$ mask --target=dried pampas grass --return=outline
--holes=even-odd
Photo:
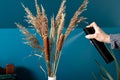
[[[63,13],[62,12],[61,17],[60,23],[58,27],[58,33],[57,31],[58,35],[58,39],[59,37],[62,33],[62,31],[64,27],[65,17],[65,13]]]
[[[80,17],[80,15],[85,9],[86,11],[87,3],[88,5],[88,0],[84,0],[83,4],[80,7],[75,13],[71,20],[67,29],[64,35],[63,32],[65,21],[66,12],[65,14],[66,5],[65,7],[66,0],[63,0],[59,9],[58,13],[54,19],[54,15],[51,19],[51,27],[49,36],[48,34],[48,19],[45,13],[45,11],[42,5],[41,6],[40,8],[37,2],[37,0],[35,0],[36,14],[36,16],[32,14],[32,12],[26,7],[22,4],[22,5],[24,9],[27,14],[26,17],[26,21],[33,26],[33,27],[37,32],[42,39],[43,43],[43,45],[44,47],[41,46],[35,35],[32,35],[26,28],[21,25],[16,23],[17,27],[21,30],[23,34],[27,36],[27,38],[25,38],[25,39],[29,45],[33,48],[34,48],[38,49],[44,53],[44,58],[46,62],[48,75],[51,77],[55,75],[56,75],[56,73],[58,66],[62,50],[62,45],[63,47],[64,42],[70,33],[76,26],[76,25],[82,21],[86,20],[86,18],[84,17]]]
[[[23,26],[17,23],[15,23],[17,26],[26,37],[27,38],[24,38],[27,42],[24,43],[27,44],[31,46],[33,48],[39,49],[40,51],[44,53],[43,47],[42,47],[36,37],[32,34]]]
[[[62,16],[63,16],[63,14],[65,11],[66,6],[65,5],[66,0],[62,0],[64,1],[62,2],[57,15],[56,18],[56,27],[58,27],[60,25]]]
[[[84,0],[84,2],[82,4],[75,13],[70,22],[65,34],[65,41],[66,39],[70,33],[76,26],[76,25],[82,21],[86,20],[86,18],[84,17],[79,17],[84,10],[85,12],[88,2],[88,0]]]
[[[35,0],[35,4],[37,13],[36,17],[34,16],[33,15],[29,9],[27,8],[22,4],[24,9],[25,9],[25,10],[27,14],[27,18],[26,16],[27,20],[26,21],[31,24],[33,25],[33,26],[37,31],[40,35],[42,37],[46,35],[48,36],[48,20],[46,16],[45,11],[43,7],[44,6],[41,6],[42,10],[42,12],[41,12],[39,7],[37,3],[37,0]]]

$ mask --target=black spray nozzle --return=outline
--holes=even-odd
[[[107,64],[113,61],[115,59],[113,57],[108,50],[103,42],[100,42],[94,39],[89,39],[91,40],[93,44],[99,52],[100,54],[103,58]],[[88,27],[90,28],[84,28],[83,30],[85,31],[86,35],[90,34],[94,34],[95,32],[94,28],[92,27]]]

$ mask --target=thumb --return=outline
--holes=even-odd
[[[94,35],[95,34],[91,34],[84,36],[88,39],[92,39],[95,38]]]

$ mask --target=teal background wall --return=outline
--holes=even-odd
[[[18,76],[18,80],[47,80],[45,75],[40,69],[38,65],[41,60],[38,59],[38,57],[28,57],[28,55],[32,53],[33,49],[28,46],[23,44],[23,39],[22,41],[23,36],[16,27],[14,23],[15,22],[19,22],[26,26],[27,28],[28,24],[24,21],[25,12],[21,5],[21,2],[25,4],[25,6],[29,7],[34,14],[35,14],[34,0],[14,0],[10,1],[6,0],[1,0],[0,3],[0,54],[0,65],[1,67],[5,67],[6,65],[11,63],[15,65],[15,70]],[[92,72],[95,72],[98,77],[99,68],[93,59],[97,59],[102,65],[106,67],[116,80],[116,76],[114,62],[110,63],[111,64],[106,64],[93,45],[91,45],[90,41],[85,38],[85,33],[83,33],[80,37],[80,32],[84,31],[79,27],[85,27],[85,25],[78,24],[78,28],[77,28],[72,32],[65,43],[63,47],[63,51],[58,69],[57,76],[57,80],[92,80]],[[119,6],[120,2],[119,0],[110,0],[112,1],[106,0],[90,0],[88,6],[88,10],[83,13],[82,15],[88,17],[87,21],[90,23],[94,21],[98,22],[97,23],[105,32],[110,33],[119,33],[120,31],[120,9],[119,11],[120,4]],[[46,11],[46,13],[50,21],[50,18],[53,14],[53,12],[55,16],[57,12],[60,4],[62,0],[38,0],[38,3],[43,5]],[[65,26],[66,28],[68,24],[70,19],[73,15],[74,13],[81,4],[83,0],[67,0],[66,7],[67,5],[66,15],[67,13]],[[114,50],[115,54],[119,60],[120,53],[119,50]]]
[[[116,27],[120,26],[120,15],[119,17],[120,11],[119,9],[120,5],[119,6],[120,1],[118,0],[96,0],[92,1],[94,0],[89,0],[88,10],[81,15],[85,15],[88,19],[89,24],[90,23],[94,21],[96,21],[101,27],[105,26],[103,27],[108,27],[112,26]],[[6,0],[1,0],[0,3],[0,27],[3,28],[16,28],[16,25],[15,27],[14,22],[19,22],[25,24],[24,18],[25,14],[25,12],[22,6],[21,7],[21,3],[25,3],[23,4],[28,7],[34,14],[35,16],[35,11],[34,0],[14,0],[10,1]],[[46,13],[50,21],[50,17],[54,14],[55,16],[57,12],[62,0],[38,0],[38,3],[41,4],[42,4],[46,11]],[[83,0],[67,0],[66,5],[67,8],[66,13],[67,13],[66,20],[66,27],[70,19],[81,4]],[[27,24],[26,25],[27,27]]]

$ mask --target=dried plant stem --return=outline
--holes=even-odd
[[[47,65],[48,69],[47,67],[48,71],[48,75],[50,76],[51,74],[51,70],[50,61],[50,57],[49,44],[49,40],[47,36],[45,36],[43,37],[44,45],[45,58]]]
[[[50,60],[50,56],[49,45],[49,41],[47,36],[45,36],[43,37],[44,45],[44,49],[46,62],[49,62]]]
[[[98,80],[95,73],[93,72],[92,71],[92,76],[94,80]]]
[[[110,49],[111,52],[114,59],[116,70],[117,76],[117,80],[120,80],[120,69],[117,59],[114,54],[112,50]]]
[[[47,63],[48,75],[51,76],[51,69],[50,62],[47,62]]]
[[[112,76],[110,74],[100,63],[96,60],[95,60],[97,64],[104,73],[105,73],[109,80],[113,80]]]
[[[62,52],[60,50],[59,54],[58,59],[55,65],[55,69],[54,72],[55,70],[54,74],[56,74],[58,66],[60,60],[61,54]]]
[[[64,39],[64,35],[62,34],[61,34],[57,44],[56,52],[59,53],[62,48]]]
[[[55,25],[54,16],[51,18],[51,24],[50,35],[50,39],[52,39],[52,41],[55,41],[56,31]]]
[[[56,48],[54,59],[55,61],[58,60],[59,53],[61,50],[63,45],[64,39],[64,35],[62,33],[59,38],[57,43]]]
[[[59,59],[60,61],[61,52],[60,54],[63,44],[64,40],[64,36],[65,35],[61,34],[58,40],[58,42],[56,48],[56,52],[54,58],[54,73],[56,74],[58,63],[59,65]]]

